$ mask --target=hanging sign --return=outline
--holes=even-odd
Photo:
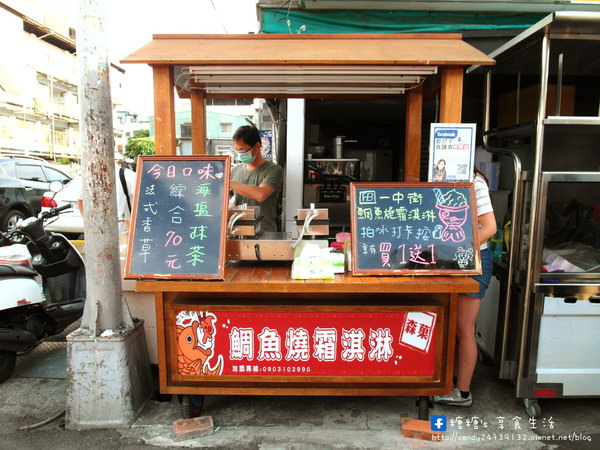
[[[273,132],[270,130],[259,130],[259,135],[261,139],[261,153],[264,158],[269,160],[273,159],[273,151],[272,147],[273,141]]]

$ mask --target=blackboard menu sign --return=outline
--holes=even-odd
[[[410,274],[425,275],[480,274],[480,266],[477,221],[477,211],[472,183],[351,183],[352,263],[353,275],[387,275]]]
[[[136,194],[134,200],[132,220],[126,264],[126,278],[137,279],[223,279],[230,164],[230,156],[143,156],[138,158]]]

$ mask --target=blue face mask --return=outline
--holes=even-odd
[[[239,160],[244,164],[251,164],[255,161],[255,157],[252,154],[251,151],[250,151],[238,153]]]

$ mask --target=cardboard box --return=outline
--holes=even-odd
[[[479,162],[479,169],[485,175],[489,182],[489,191],[496,191],[498,190],[500,171],[500,162]]]
[[[539,93],[540,89],[539,85],[533,85],[520,90],[519,108],[518,121],[517,118],[517,90],[503,94],[498,97],[498,113],[497,128],[501,128],[529,122],[536,120],[539,106]],[[557,115],[566,116],[574,116],[575,86],[571,85],[563,85],[561,93],[561,107],[560,114],[556,114],[556,85],[548,85],[545,116],[553,116]]]

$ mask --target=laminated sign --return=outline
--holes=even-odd
[[[126,263],[126,278],[141,279],[223,279],[226,220],[230,165],[230,156],[158,156],[148,156],[138,158],[136,190]]]
[[[431,124],[430,139],[428,181],[439,182],[462,181],[469,181],[472,179],[475,151],[475,135],[476,128],[475,124],[457,124],[436,123]]]

